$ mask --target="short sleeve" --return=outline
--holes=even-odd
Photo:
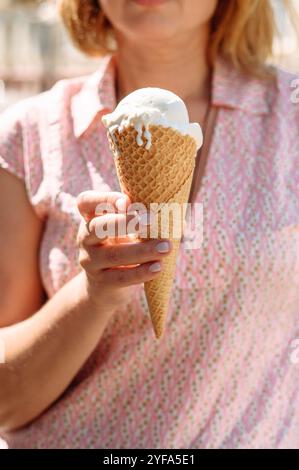
[[[45,178],[43,155],[41,149],[41,135],[48,135],[48,128],[45,124],[48,117],[44,100],[44,96],[49,96],[41,94],[22,100],[9,108],[0,114],[0,167],[20,179],[24,184],[28,199],[36,213],[42,220],[46,217],[51,198]],[[45,136],[44,142],[48,140]]]
[[[23,139],[21,121],[22,110],[20,105],[18,104],[12,106],[0,114],[0,168],[4,169],[23,180],[25,179],[25,174],[23,152]]]

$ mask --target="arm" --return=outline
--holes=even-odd
[[[38,270],[38,254],[42,225],[29,203],[22,182],[5,171],[0,170],[0,256],[1,260],[0,275],[0,337],[5,345],[5,364],[0,364],[0,429],[5,430],[13,429],[23,425],[34,418],[60,396],[98,342],[109,316],[95,306],[86,292],[83,272],[72,280],[42,307],[43,291]]]
[[[0,171],[0,207],[1,219],[4,224],[6,236],[2,233],[0,241],[0,257],[6,261],[0,265],[0,290],[5,285],[4,299],[0,308],[0,317],[2,324],[0,335],[5,344],[6,352],[6,363],[0,366],[0,429],[5,432],[16,429],[30,422],[53,403],[65,390],[98,343],[109,320],[117,307],[121,307],[128,298],[130,286],[152,279],[160,272],[152,272],[150,267],[168,253],[157,253],[157,245],[160,240],[117,245],[100,243],[95,234],[95,226],[100,223],[107,224],[106,216],[94,217],[95,224],[90,224],[90,233],[83,222],[81,225],[79,237],[81,263],[84,269],[41,307],[42,288],[38,275],[37,259],[42,228],[27,200],[26,192],[21,182],[4,171]],[[97,204],[107,199],[113,204],[120,197],[121,193],[108,193],[98,194],[93,192],[78,201],[81,214],[89,219]],[[13,193],[14,204],[7,202]],[[11,234],[26,233],[25,237]],[[109,221],[113,220],[114,215],[109,214]],[[21,287],[22,297],[18,295]],[[27,255],[22,258],[23,251]]]

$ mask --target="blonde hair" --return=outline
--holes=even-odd
[[[218,5],[211,22],[211,37],[209,43],[208,57],[212,66],[217,56],[221,55],[227,58],[237,68],[256,76],[266,75],[266,61],[272,52],[274,39],[276,32],[275,16],[270,0],[218,0]],[[60,0],[58,8],[63,21],[75,45],[86,54],[92,56],[99,56],[111,51],[111,38],[113,34],[113,28],[100,7],[99,0]],[[284,0],[287,9],[291,14],[291,0]]]

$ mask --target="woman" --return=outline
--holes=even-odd
[[[278,448],[299,446],[299,374],[292,358],[292,343],[298,338],[299,280],[299,106],[291,100],[295,76],[264,65],[273,43],[274,23],[270,1],[262,0],[136,0],[102,1],[60,0],[60,13],[76,45],[92,56],[116,46],[116,52],[101,59],[97,73],[87,77],[59,82],[49,91],[9,109],[1,116],[0,155],[1,270],[1,336],[7,360],[0,368],[0,431],[9,448]],[[97,239],[95,229],[126,217],[124,209],[130,200],[119,192],[116,175],[101,118],[131,91],[148,85],[169,89],[185,99],[191,119],[204,127],[205,145],[197,164],[191,200],[204,205],[204,237],[201,249],[189,250],[182,243],[165,335],[159,342],[154,339],[141,284],[157,276],[172,247],[166,239],[120,245]],[[95,206],[104,200],[114,204],[118,214],[95,217]]]

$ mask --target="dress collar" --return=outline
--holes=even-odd
[[[115,82],[115,68],[114,57],[109,55],[101,59],[99,67],[97,71],[86,78],[86,80],[78,93],[73,96],[71,103],[71,111],[74,129],[74,133],[77,138],[80,138],[88,129],[96,118],[100,115],[113,110],[116,105]]]
[[[213,71],[212,80],[212,94],[211,101],[214,106],[241,110],[247,113],[255,115],[260,115],[267,114],[270,109],[271,96],[269,83],[255,78],[243,73],[232,66],[222,58],[218,58]],[[115,57],[110,55],[103,58],[100,62],[98,70],[87,78],[79,92],[72,97],[71,108],[75,135],[78,139],[87,131],[96,118],[98,119],[105,113],[110,112],[116,107],[115,80]]]
[[[263,79],[258,79],[235,68],[228,62],[222,58],[218,58],[216,62],[213,75],[212,96],[212,104],[216,106],[242,110],[246,113],[257,115],[269,114],[270,106],[273,88],[271,80]]]

